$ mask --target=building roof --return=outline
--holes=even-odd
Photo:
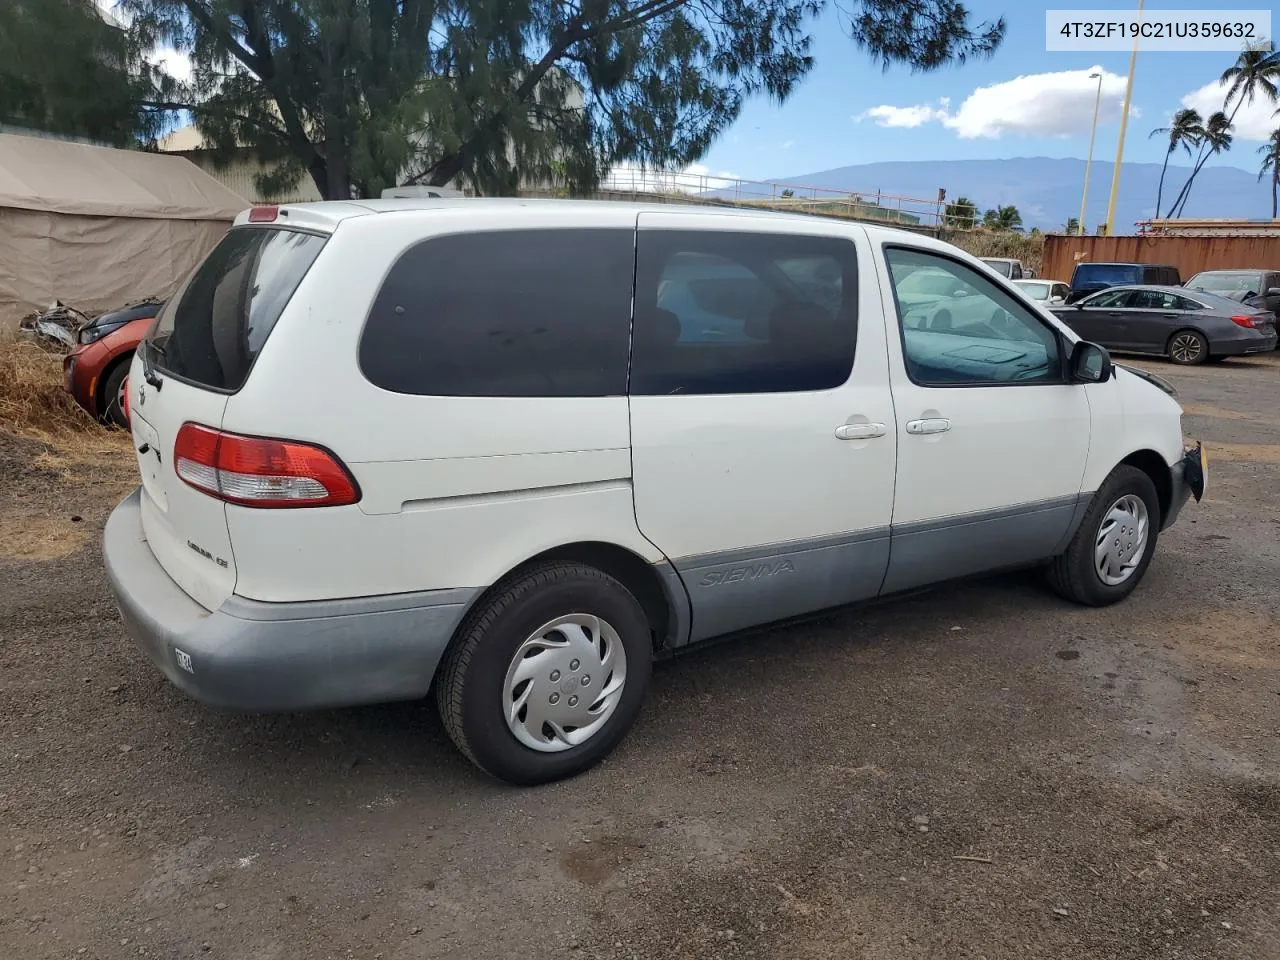
[[[78,215],[193,220],[231,220],[248,205],[244,199],[184,158],[133,150],[122,150],[52,139],[0,134],[0,207]]]

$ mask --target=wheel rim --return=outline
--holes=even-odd
[[[590,614],[576,613],[555,619],[532,633],[516,650],[506,675],[503,693],[504,716],[513,735],[525,746],[540,752],[559,752],[582,744],[601,731],[620,703],[626,678],[626,651],[616,630],[604,620]]]
[[[1145,554],[1149,533],[1149,514],[1145,502],[1137,495],[1127,494],[1118,499],[1107,511],[1100,525],[1095,542],[1095,569],[1102,582],[1111,586],[1123,584],[1132,577]]]
[[[125,408],[125,399],[128,383],[128,377],[126,376],[121,381],[116,393],[115,401],[116,409],[122,412]]]
[[[1181,334],[1174,338],[1171,349],[1171,353],[1176,361],[1183,363],[1191,363],[1199,359],[1202,351],[1202,345],[1200,339],[1192,334]]]

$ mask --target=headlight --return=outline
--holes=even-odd
[[[79,344],[88,344],[96,341],[118,329],[123,324],[115,324],[106,326],[94,325],[86,326],[79,331],[78,340]]]

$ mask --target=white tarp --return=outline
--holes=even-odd
[[[84,311],[102,311],[145,296],[167,296],[223,235],[246,201],[184,158],[0,133],[0,326],[13,326],[23,314],[46,308],[55,298]]]

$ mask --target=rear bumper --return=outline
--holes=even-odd
[[[196,603],[165,573],[146,542],[140,521],[140,492],[136,490],[111,514],[105,529],[103,549],[108,578],[129,636],[173,684],[194,698],[219,707],[256,711],[292,711],[425,697],[442,654],[477,590],[465,589],[298,603],[262,603],[233,595],[213,613]]]
[[[1206,479],[1202,465],[1202,445],[1197,442],[1195,446],[1185,451],[1183,457],[1171,466],[1172,492],[1169,510],[1163,519],[1161,530],[1168,529],[1177,519],[1182,509],[1190,498],[1194,496],[1198,503],[1204,492]]]
[[[1269,352],[1277,348],[1277,335],[1274,331],[1268,334],[1259,334],[1226,341],[1215,341],[1210,344],[1210,355],[1221,356],[1238,356]]]

